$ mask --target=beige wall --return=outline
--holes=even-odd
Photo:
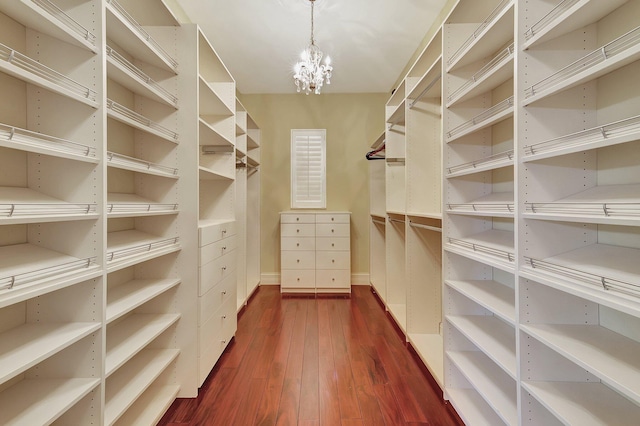
[[[262,130],[261,153],[261,270],[263,274],[280,274],[279,212],[290,210],[290,129],[321,128],[327,129],[327,210],[352,211],[352,274],[369,273],[369,205],[368,166],[365,154],[370,146],[384,129],[384,107],[389,94],[377,94],[337,94],[307,95],[302,94],[240,95],[241,102]]]

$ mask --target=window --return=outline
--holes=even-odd
[[[292,129],[291,134],[291,208],[326,208],[326,129]]]

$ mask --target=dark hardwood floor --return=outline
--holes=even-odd
[[[159,423],[165,426],[190,425],[342,425],[457,425],[461,423],[450,407],[442,401],[440,395],[402,338],[368,286],[354,286],[351,297],[282,297],[277,286],[264,286],[259,289],[239,318],[236,336],[200,390],[198,399],[177,399]]]

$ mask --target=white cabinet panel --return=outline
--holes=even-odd
[[[305,250],[314,251],[316,248],[316,239],[311,237],[281,237],[281,250],[285,251],[294,250],[300,250],[307,251]]]
[[[316,232],[314,224],[281,224],[281,237],[314,237]]]
[[[350,224],[316,224],[316,236],[321,237],[349,237],[350,233]]]
[[[315,265],[316,261],[314,251],[283,251],[281,255],[282,256],[281,263],[283,269],[315,269]]]

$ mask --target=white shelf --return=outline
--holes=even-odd
[[[114,424],[125,412],[155,380],[178,356],[179,351],[174,349],[147,349],[138,354],[121,368],[106,381],[105,414],[105,425],[109,426]]]
[[[531,381],[522,383],[522,388],[533,396],[545,407],[563,423],[569,425],[579,425],[622,426],[635,424],[640,416],[640,408],[601,383],[559,382],[538,382]]]
[[[161,165],[159,164],[149,162],[139,159],[108,151],[107,154],[107,165],[111,167],[141,173],[175,179],[179,179],[178,169]]]
[[[567,281],[584,286],[631,296],[637,302],[640,295],[640,256],[640,249],[629,248],[602,244],[594,244],[544,259],[536,259],[529,257],[524,257],[528,264],[524,268],[533,276],[540,275],[550,277],[556,280]]]
[[[180,250],[179,237],[171,237],[167,238],[149,234],[135,230],[127,230],[125,231],[111,232],[107,234],[107,259],[108,272],[110,272],[167,254]]]
[[[500,102],[478,115],[445,133],[445,137],[446,143],[450,143],[462,137],[494,125],[513,116],[514,112],[514,98],[512,96]]]
[[[449,108],[481,94],[489,92],[508,80],[513,77],[514,73],[513,65],[514,59],[514,45],[512,44],[500,52],[494,58],[478,71],[466,82],[448,96],[446,106]]]
[[[199,116],[207,116],[211,115],[216,116],[233,116],[235,112],[226,105],[222,98],[216,91],[213,85],[209,84],[201,75],[199,78]]]
[[[75,404],[100,385],[100,379],[90,378],[71,378],[69,379],[31,379],[23,380],[0,394],[0,424],[8,426],[51,424]]]
[[[199,168],[199,179],[204,180],[224,180],[231,181],[235,179],[234,175],[230,173],[217,172],[211,169],[201,166]],[[235,169],[234,172],[235,174]]]
[[[405,124],[405,114],[406,100],[403,100],[400,104],[396,106],[394,110],[387,120],[388,126],[391,127],[395,125],[399,125],[404,126]]]
[[[495,426],[504,424],[503,420],[495,413],[475,390],[462,388],[449,388],[447,392],[451,401],[465,424],[470,425],[474,425]]]
[[[95,148],[70,141],[4,124],[0,124],[0,146],[3,147],[68,159],[96,164],[99,160],[96,155],[97,150]]]
[[[137,195],[138,194],[118,193],[107,193],[107,213],[109,218],[161,215],[178,214],[178,205],[174,203],[157,203]]]
[[[640,359],[638,355],[640,351],[640,343],[597,325],[545,324],[521,325],[521,329],[562,355],[598,377],[610,387],[637,404],[640,404]]]
[[[514,5],[512,0],[502,0],[491,13],[447,61],[447,72],[487,57],[494,53],[501,47],[505,45],[508,41],[513,39],[514,29]]]
[[[165,89],[124,57],[109,46],[106,46],[107,68],[107,72],[108,78],[117,82],[134,93],[138,94],[177,109],[178,105],[178,98]]]
[[[99,106],[96,92],[58,72],[16,51],[5,45],[0,43],[0,71],[4,72],[25,82],[30,83],[95,108]]]
[[[511,288],[492,280],[446,280],[445,284],[492,312],[498,317],[511,324],[514,325],[516,320],[515,309],[515,291]]]
[[[525,212],[524,217],[554,220],[603,223],[622,225],[640,225],[640,184],[628,184],[626,185],[605,185],[593,187],[570,196],[553,202],[537,202],[525,203]]]
[[[527,49],[544,42],[568,33],[592,23],[596,22],[629,0],[609,0],[605,1],[593,0],[564,0],[559,3],[548,13],[541,19],[524,32],[525,41],[522,48]]]
[[[640,56],[640,26],[611,42],[595,50],[591,53],[568,65],[555,73],[526,89],[523,96],[524,100],[523,105],[526,106],[552,95],[553,95],[597,78],[638,60]]]
[[[493,229],[461,238],[454,238],[449,236],[446,240],[445,247],[449,251],[461,254],[467,257],[492,265],[499,265],[504,270],[513,271],[513,262],[515,261],[514,248],[514,233],[510,231]]]
[[[509,425],[516,425],[518,417],[516,403],[516,382],[495,365],[496,364],[480,352],[462,352],[448,351],[447,356],[466,378],[483,398],[502,420],[505,423]]]
[[[3,383],[17,376],[30,368],[73,344],[101,328],[100,323],[50,323],[46,324],[32,323],[27,323],[0,334],[0,358],[2,362],[0,366],[0,383]]]
[[[451,178],[473,174],[505,167],[513,166],[514,162],[514,152],[511,150],[504,152],[470,162],[462,164],[446,167],[446,177]]]
[[[5,294],[13,291],[29,293],[31,287],[38,286],[47,287],[48,289],[59,288],[92,278],[100,274],[99,268],[96,264],[96,257],[82,259],[64,254],[27,243],[0,247],[0,300],[4,299]],[[3,302],[9,303],[9,294]],[[0,302],[0,306],[4,306],[4,303]]]
[[[144,425],[153,426],[157,424],[176,398],[180,389],[179,386],[169,386],[152,386],[146,390],[115,424],[116,425],[128,426],[133,425],[140,426]]]
[[[69,203],[33,190],[29,188],[13,187],[0,187],[0,223],[24,223],[45,222],[66,221],[94,219],[98,217],[97,206],[95,203]]]
[[[443,337],[438,334],[425,334],[412,333],[408,334],[409,340],[419,356],[422,360],[440,387],[444,389],[444,360]]]
[[[247,135],[247,149],[250,150],[255,149],[260,147],[260,143],[259,142],[252,134],[251,130],[250,130]]]
[[[452,203],[448,202],[445,206],[448,213],[456,214],[501,217],[514,217],[515,208],[514,201],[514,192],[497,192],[488,194],[466,203]]]
[[[515,381],[517,374],[516,348],[515,329],[504,322],[492,316],[472,315],[474,316],[448,315],[446,320],[483,352]]]
[[[406,327],[407,317],[406,319],[407,312],[407,308],[406,304],[388,304],[387,306],[389,311],[397,324],[404,333],[407,329]]]
[[[411,108],[415,102],[423,98],[440,98],[442,93],[442,57],[440,56],[423,75],[407,97],[410,102],[409,107]]]
[[[110,326],[107,331],[107,343],[105,369],[105,376],[108,377],[121,367],[128,361],[142,350],[151,342],[176,322],[180,318],[180,314],[133,314],[121,321]]]
[[[204,146],[217,146],[232,147],[236,145],[228,138],[206,122],[201,118],[199,120],[199,145]]]
[[[620,144],[633,141],[640,139],[640,116],[636,116],[610,123],[567,135],[530,145],[524,145],[524,162],[532,161],[600,148],[608,146]]]
[[[0,7],[0,11],[6,14],[27,27],[46,34],[63,41],[88,50],[97,53],[96,38],[97,37],[52,2],[48,0],[19,0],[1,2]]]
[[[180,283],[180,279],[166,278],[168,279],[138,279],[130,281],[108,290],[107,296],[106,319],[107,324],[121,317],[154,298],[176,286]]]
[[[128,53],[137,58],[152,65],[163,68],[177,74],[178,64],[136,21],[116,0],[106,0],[106,20],[107,36],[118,45],[126,47]]]
[[[175,132],[166,128],[161,125],[150,120],[142,115],[119,104],[107,98],[107,116],[134,128],[159,137],[173,143],[178,143],[178,134]]]

